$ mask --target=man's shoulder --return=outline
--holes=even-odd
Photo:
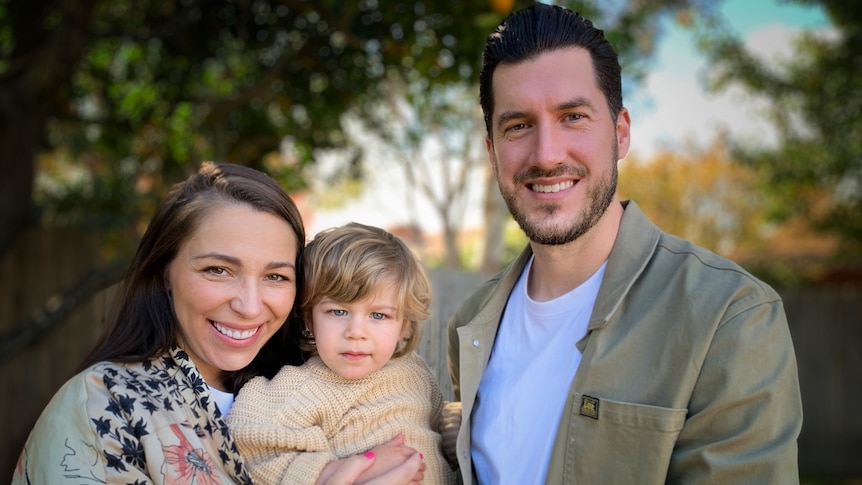
[[[735,293],[738,298],[745,294],[764,301],[777,301],[781,298],[772,287],[755,276],[736,262],[687,240],[663,232],[656,246],[654,260],[658,263],[656,267],[682,274],[687,278],[697,281],[701,291],[711,291],[712,289],[723,288],[727,291]]]

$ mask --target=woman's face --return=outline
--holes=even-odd
[[[219,372],[238,370],[249,364],[264,345],[284,323],[293,306],[296,293],[296,257],[298,246],[297,236],[285,220],[275,215],[241,204],[222,203],[208,210],[196,230],[182,243],[176,256],[167,269],[167,281],[179,327],[178,343],[190,357],[209,386],[223,389]]]

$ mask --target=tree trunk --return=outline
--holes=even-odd
[[[34,161],[38,144],[40,131],[44,125],[45,117],[32,110],[27,110],[28,103],[24,100],[10,103],[5,99],[0,104],[0,155],[0,171],[3,175],[0,179],[0,254],[5,253],[11,242],[23,229],[37,220],[32,197],[32,191],[34,176]]]
[[[457,227],[454,227],[448,217],[445,217],[443,226],[445,250],[445,268],[456,270],[462,267],[457,240],[458,232]]]
[[[0,171],[3,175],[0,179],[0,255],[6,251],[10,243],[24,228],[38,220],[32,195],[35,175],[35,160],[43,144],[46,122],[58,109],[70,84],[74,71],[90,38],[90,26],[94,8],[98,0],[32,0],[28,2],[11,2],[8,13],[15,47],[8,59],[7,67],[0,75]],[[59,11],[60,20],[52,31],[45,31],[43,26]]]
[[[507,218],[508,210],[499,190],[493,171],[489,167],[487,171],[485,193],[484,211],[486,228],[485,241],[480,270],[489,273],[495,273],[501,269],[506,262],[502,261],[504,246],[504,225]]]

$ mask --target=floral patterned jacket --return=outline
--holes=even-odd
[[[55,395],[38,420],[28,439],[13,475],[12,484],[97,483],[127,484],[208,485],[239,483],[251,483],[250,477],[206,384],[185,352],[175,347],[164,355],[145,362],[129,364],[99,363],[71,378]]]

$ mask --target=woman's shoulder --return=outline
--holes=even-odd
[[[148,394],[174,388],[177,376],[180,371],[179,366],[170,357],[166,356],[139,362],[111,362],[105,361],[96,363],[85,369],[70,379],[73,385],[83,386],[91,392],[98,389],[104,389],[110,392],[116,391]]]
[[[128,372],[123,365],[109,362],[99,362],[84,369],[69,378],[57,391],[49,404],[49,408],[58,401],[65,402],[74,402],[85,403],[91,395],[108,393],[112,382],[120,376],[129,376]]]

